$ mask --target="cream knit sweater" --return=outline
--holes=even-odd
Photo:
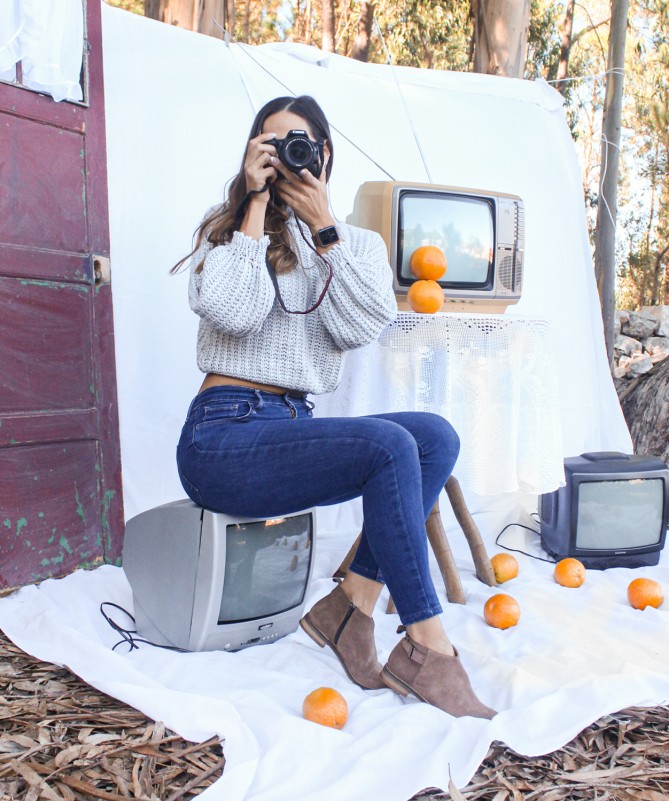
[[[339,382],[345,351],[372,342],[395,317],[397,311],[385,244],[377,233],[338,223],[341,241],[326,252],[325,257],[333,266],[333,279],[321,305],[311,314],[287,314],[280,308],[265,260],[269,236],[257,241],[237,231],[229,244],[213,247],[206,239],[192,258],[189,288],[189,305],[200,317],[197,345],[197,362],[201,371],[217,373],[317,395],[333,391]],[[304,310],[314,304],[321,292],[328,273],[326,265],[307,245],[297,229],[299,223],[308,238],[309,229],[291,213],[288,222],[299,263],[294,269],[278,276],[278,284],[285,306],[291,310]],[[204,266],[199,274],[194,269],[204,258]]]

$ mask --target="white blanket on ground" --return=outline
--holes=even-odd
[[[632,705],[653,706],[669,701],[669,606],[637,612],[626,603],[626,584],[639,574],[664,580],[669,562],[665,553],[657,568],[590,571],[582,588],[565,590],[553,581],[551,565],[519,555],[520,575],[500,589],[516,597],[523,612],[518,626],[503,632],[486,626],[482,616],[483,603],[495,590],[477,582],[462,537],[449,531],[464,583],[468,605],[446,605],[443,618],[481,699],[500,711],[495,720],[456,719],[413,699],[404,701],[391,690],[363,691],[349,681],[330,650],[317,647],[301,630],[277,642],[234,653],[217,652],[182,654],[145,646],[131,653],[110,650],[119,638],[99,614],[99,603],[109,600],[131,610],[131,593],[122,569],[108,566],[23,589],[0,601],[0,626],[18,646],[41,659],[66,665],[90,684],[164,722],[186,738],[200,740],[216,734],[225,738],[225,774],[201,797],[229,801],[329,801],[333,798],[405,801],[424,786],[448,787],[449,775],[459,787],[466,785],[495,739],[522,754],[537,755],[558,749],[599,717]],[[319,686],[332,686],[344,694],[349,706],[349,719],[343,730],[334,730],[303,720],[300,706],[307,693]],[[356,533],[352,526],[347,532],[319,533],[315,576],[308,598],[309,605],[332,588],[330,577]],[[375,615],[379,655],[383,660],[397,640],[398,616],[385,614],[385,593]],[[542,555],[535,536],[513,529],[505,533],[504,542]],[[476,517],[480,523],[499,523],[499,513],[492,503]],[[517,519],[532,522],[518,510]]]

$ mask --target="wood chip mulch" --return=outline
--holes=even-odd
[[[221,742],[216,738],[193,745],[143,714],[92,688],[66,669],[42,662],[24,654],[0,632],[0,801],[92,801],[127,801],[134,798],[143,801],[189,801],[220,777],[225,763]]]
[[[220,777],[225,764],[221,741],[216,738],[195,745],[122,703],[91,688],[68,670],[29,657],[0,633],[0,801],[129,801],[189,801]],[[546,756],[527,758],[516,754],[502,743],[493,743],[484,762],[466,788],[425,788],[408,801],[658,801],[669,801],[669,706],[653,708],[632,708],[600,719],[560,750]]]
[[[414,796],[410,801],[669,801],[669,706],[653,708],[630,708],[599,720],[582,732],[562,749],[545,756],[529,758],[518,755],[501,743],[493,743],[486,758],[467,787],[459,790],[451,784],[449,793],[439,788],[426,788]]]

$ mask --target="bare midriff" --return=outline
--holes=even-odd
[[[303,397],[305,393],[281,387],[261,383],[215,373],[208,373],[205,378],[200,388],[199,393],[213,386],[240,386],[267,392],[283,395],[287,393],[293,396]]]

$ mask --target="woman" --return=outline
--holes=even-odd
[[[281,97],[266,104],[254,120],[241,170],[231,184],[227,202],[211,210],[200,225],[191,261],[189,300],[200,321],[197,345],[198,366],[207,375],[188,413],[177,451],[178,471],[187,494],[196,504],[230,514],[262,519],[362,496],[365,523],[360,544],[344,580],[304,616],[300,626],[321,646],[331,646],[351,680],[367,690],[389,686],[403,695],[409,693],[456,716],[492,717],[495,713],[476,698],[459,659],[439,620],[441,610],[429,572],[425,520],[454,466],[460,440],[447,421],[430,413],[399,413],[357,418],[313,418],[307,395],[333,391],[339,379],[344,352],[375,340],[397,313],[384,243],[377,234],[336,222],[329,209],[327,186],[333,163],[333,146],[326,117],[312,97]],[[385,581],[407,632],[382,668],[377,658],[372,613]],[[292,156],[308,163],[308,169],[288,168]]]

